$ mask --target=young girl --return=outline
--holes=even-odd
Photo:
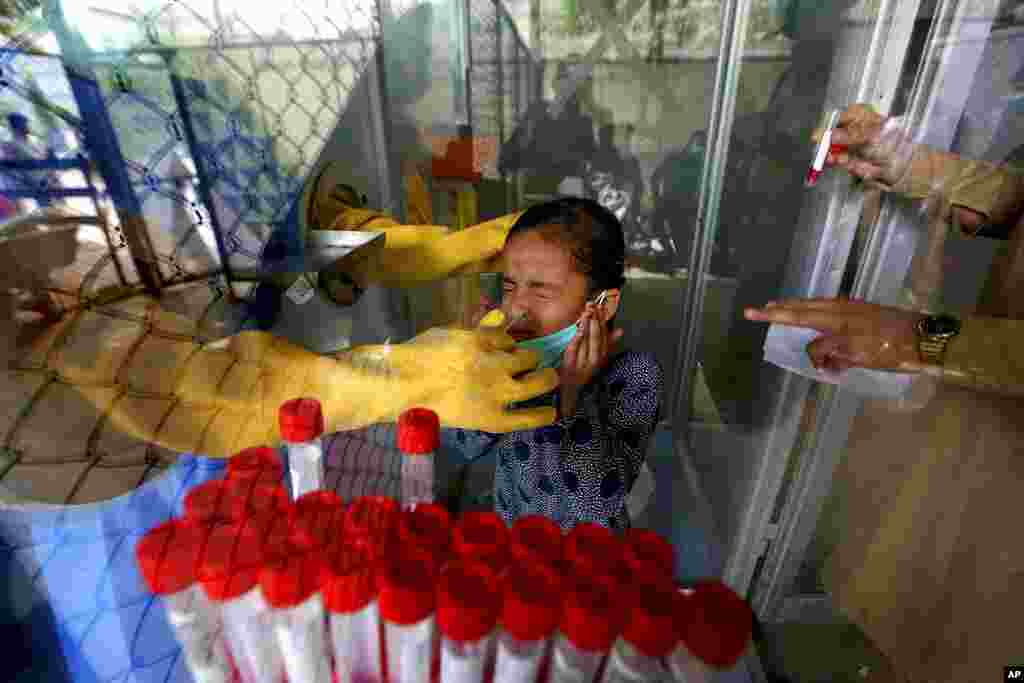
[[[612,326],[620,302],[624,276],[624,240],[621,225],[614,215],[590,199],[564,198],[527,209],[512,229],[503,248],[503,299],[500,306],[510,322],[508,332],[520,345],[538,351],[542,367],[557,367],[561,386],[553,393],[522,406],[554,403],[558,410],[557,423],[539,430],[477,437],[489,441],[484,450],[495,450],[494,508],[509,523],[526,514],[543,514],[567,530],[583,520],[622,530],[630,524],[624,502],[644,460],[647,443],[658,422],[663,389],[663,371],[652,354],[629,351],[616,353],[613,347],[623,334]],[[468,434],[455,434],[464,444]]]

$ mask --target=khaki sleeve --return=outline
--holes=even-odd
[[[1024,320],[996,318],[971,317],[964,321],[961,332],[948,347],[942,373],[944,381],[980,391],[1011,395],[1024,396],[1024,354],[1020,353],[1024,345]]]
[[[943,197],[949,205],[966,208],[986,217],[986,222],[992,226],[1012,226],[1024,210],[1024,175],[1014,171],[1003,165],[965,159],[953,154],[932,149],[921,144],[914,150],[909,167],[902,179],[886,189],[913,199],[924,199],[937,195]],[[1007,237],[994,233],[994,237]]]

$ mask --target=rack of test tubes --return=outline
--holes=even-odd
[[[520,517],[510,528],[493,512],[471,512],[454,518],[445,507],[430,501],[431,457],[437,445],[437,419],[427,411],[411,411],[399,420],[399,447],[412,464],[402,468],[402,499],[364,495],[346,503],[333,491],[295,486],[317,486],[316,450],[322,423],[316,401],[281,409],[285,459],[276,448],[251,448],[229,459],[225,477],[193,487],[184,500],[184,514],[149,531],[135,547],[140,572],[152,592],[162,598],[165,613],[196,683],[486,683],[711,681],[734,666],[750,646],[752,616],[744,601],[719,581],[708,580],[683,588],[674,584],[674,553],[669,543],[651,531],[632,529],[619,536],[596,524],[579,524],[565,535],[553,521],[539,516]],[[297,476],[286,478],[286,463],[295,464],[295,445],[303,459]]]

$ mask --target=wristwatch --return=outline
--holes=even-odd
[[[916,327],[919,357],[922,362],[931,365],[942,365],[947,347],[960,332],[961,328],[960,320],[950,315],[940,314],[938,315],[925,315],[917,323]]]

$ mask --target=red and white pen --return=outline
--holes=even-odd
[[[817,181],[823,170],[831,148],[832,134],[839,121],[840,111],[834,110],[828,114],[828,121],[820,140],[815,150],[815,154],[805,180],[805,187],[809,188],[815,186]]]

